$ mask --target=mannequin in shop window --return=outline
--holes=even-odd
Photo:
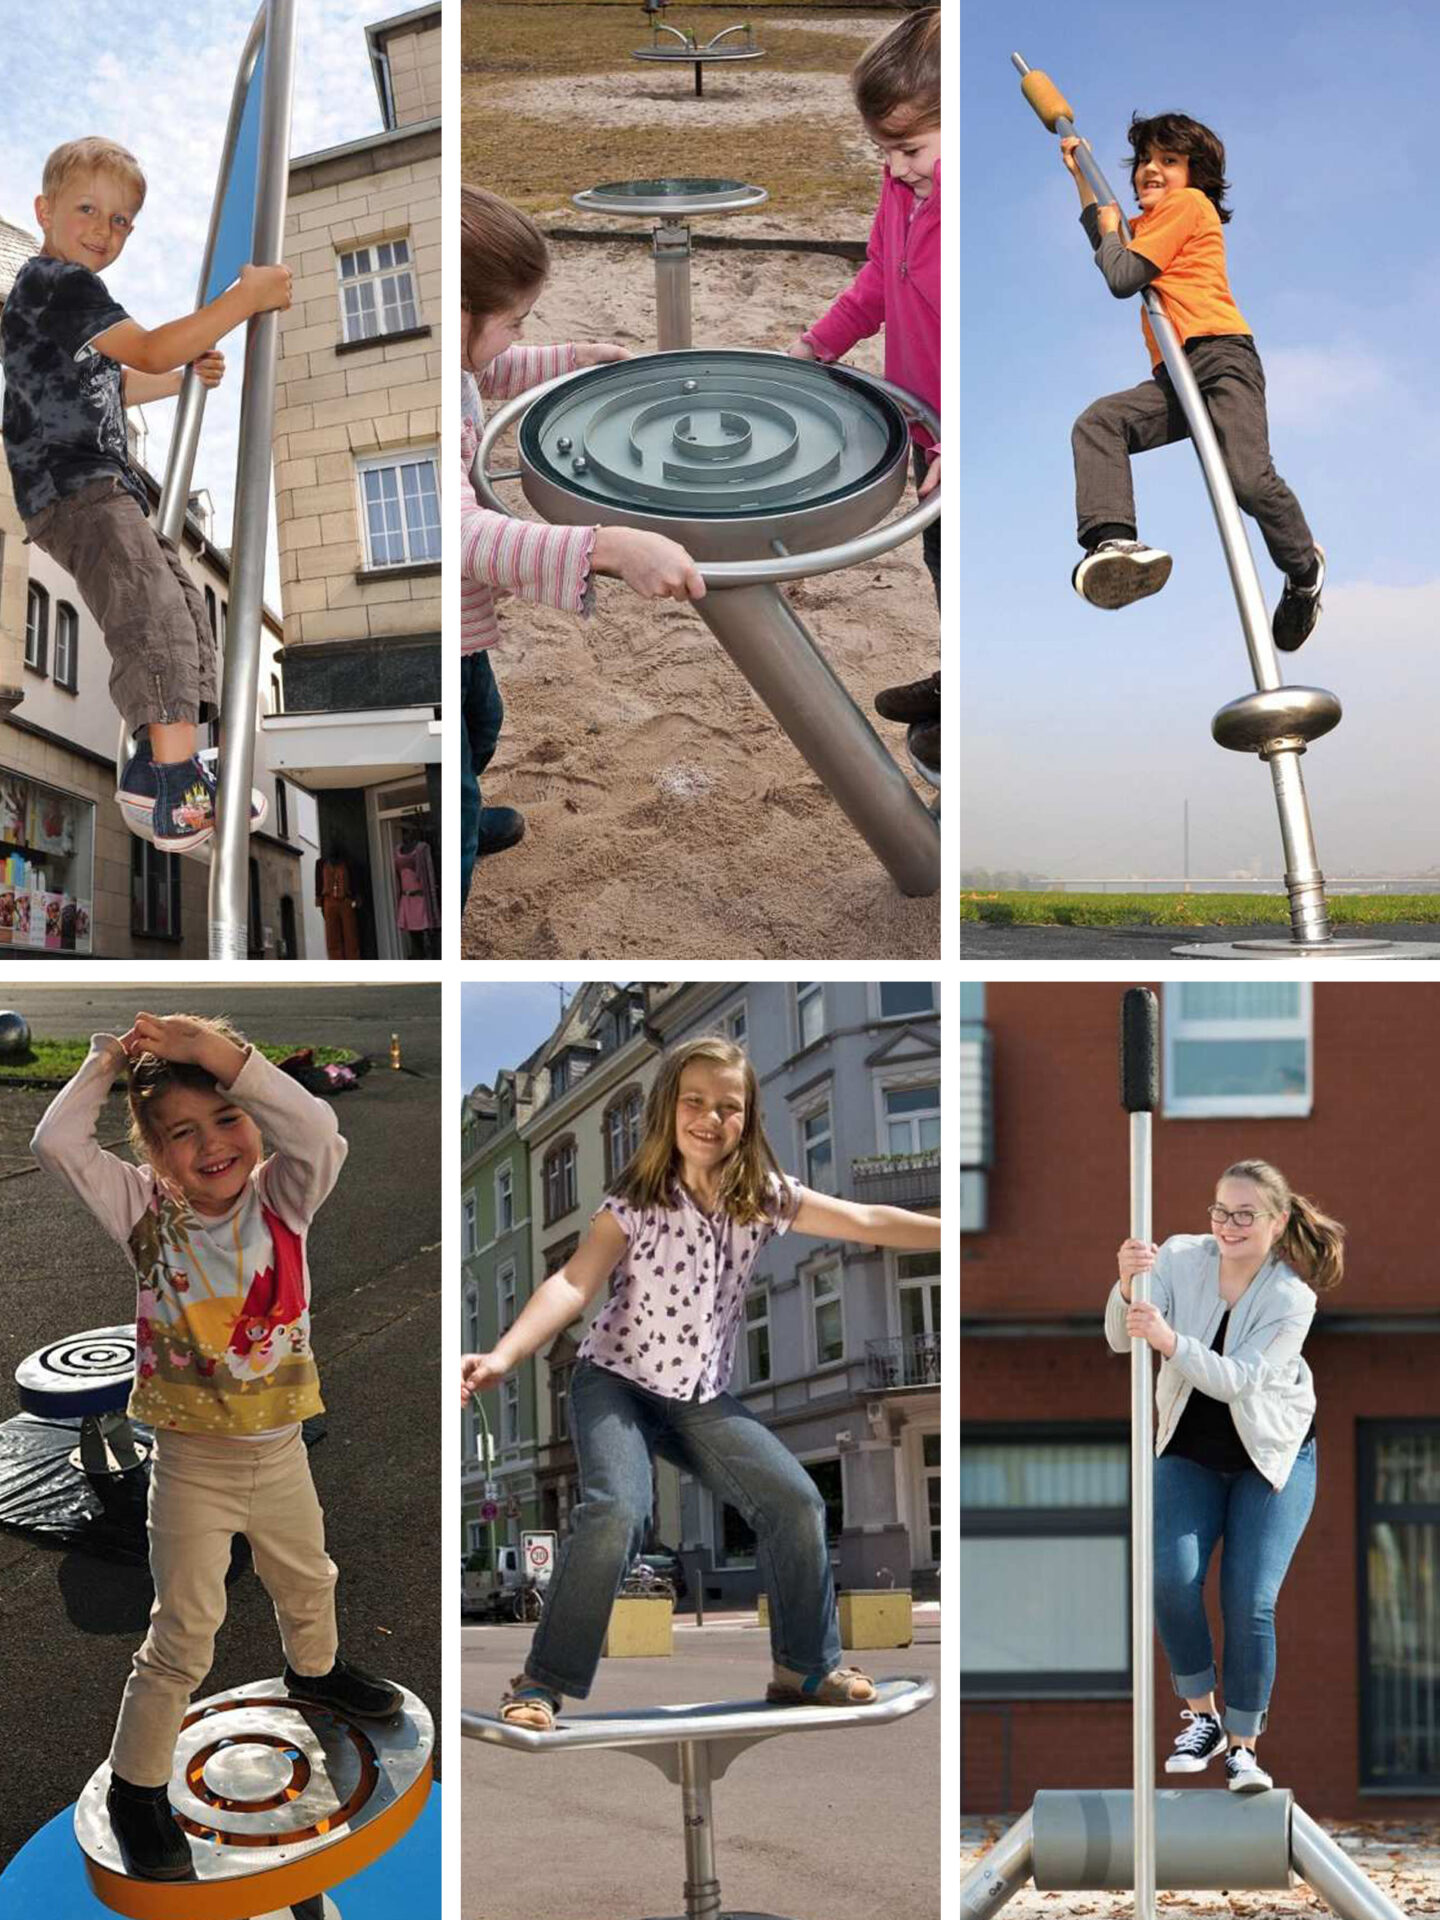
[[[331,843],[316,864],[316,902],[323,913],[327,959],[357,959],[361,957],[357,912],[360,902],[353,885],[344,847],[337,843]]]
[[[440,917],[435,859],[429,831],[415,818],[407,818],[394,858],[397,900],[396,927],[408,936],[407,949],[410,957],[438,957]]]

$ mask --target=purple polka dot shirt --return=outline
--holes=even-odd
[[[741,1226],[724,1213],[706,1214],[677,1180],[667,1205],[642,1209],[609,1195],[597,1213],[611,1212],[627,1235],[629,1247],[610,1277],[606,1298],[579,1350],[580,1356],[667,1398],[709,1400],[724,1392],[731,1376],[748,1281],[761,1252],[772,1235],[789,1231],[804,1190],[791,1176],[773,1179],[765,1219]]]

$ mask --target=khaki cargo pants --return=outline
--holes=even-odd
[[[149,1494],[149,1553],[155,1593],[147,1638],[135,1654],[120,1708],[110,1756],[113,1771],[132,1784],[155,1787],[170,1780],[174,1748],[191,1698],[211,1668],[216,1634],[226,1612],[225,1581],[234,1533],[245,1533],[251,1545],[255,1569],[273,1603],[286,1659],[300,1674],[324,1674],[332,1667],[338,1649],[334,1599],[337,1570],[325,1551],[323,1519],[299,1426],[276,1438],[248,1441],[161,1430],[156,1433]]]
[[[205,722],[218,716],[215,639],[202,595],[174,544],[160,535],[119,480],[103,479],[48,507],[26,524],[26,535],[73,577],[83,601],[101,627],[112,662],[109,685],[112,701],[132,732],[143,723]]]

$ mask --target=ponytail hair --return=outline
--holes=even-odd
[[[1324,1213],[1308,1198],[1293,1192],[1283,1174],[1264,1160],[1252,1159],[1232,1164],[1220,1178],[1250,1181],[1260,1189],[1276,1213],[1288,1215],[1284,1230],[1275,1244],[1275,1250],[1291,1268],[1317,1292],[1326,1292],[1339,1284],[1343,1275],[1345,1226]]]

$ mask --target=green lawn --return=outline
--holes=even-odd
[[[1031,891],[990,893],[970,890],[961,894],[961,921],[997,925],[1134,926],[1289,925],[1289,909],[1286,897],[1243,894],[1091,894]],[[1338,926],[1365,926],[1394,922],[1440,922],[1440,894],[1330,897],[1328,904],[1331,923]]]
[[[7,1078],[68,1080],[78,1069],[89,1052],[89,1038],[32,1038],[31,1050],[22,1057],[0,1057],[0,1074]],[[316,1047],[313,1052],[316,1065],[353,1062],[358,1056],[351,1050],[329,1047]],[[298,1050],[297,1043],[270,1043],[251,1041],[265,1057],[277,1063]]]

